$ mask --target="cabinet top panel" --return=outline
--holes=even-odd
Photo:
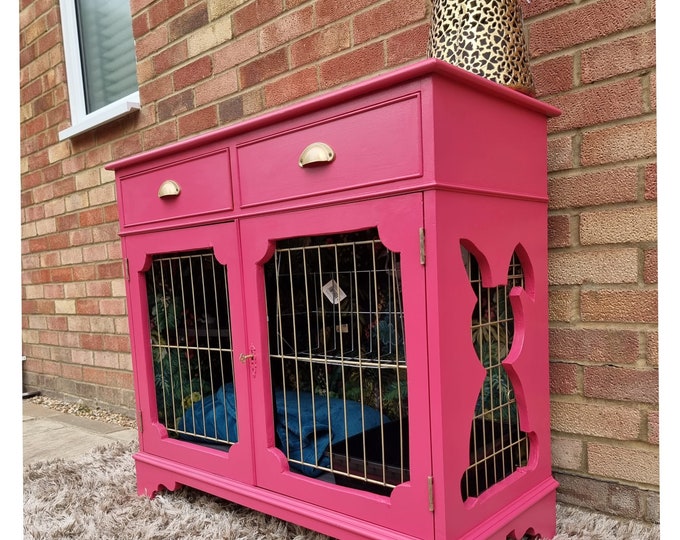
[[[559,116],[560,111],[555,107],[438,59],[428,58],[354,84],[307,99],[301,102],[196,136],[110,163],[105,167],[110,170],[117,170],[152,159],[171,155],[174,153],[223,140],[313,112],[382,90],[392,88],[413,81],[423,80],[436,76],[441,77],[455,83],[489,95],[498,100],[505,101],[519,107],[547,117]]]

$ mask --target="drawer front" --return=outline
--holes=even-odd
[[[232,210],[233,202],[228,149],[223,149],[174,161],[170,164],[135,172],[128,176],[122,177],[120,182],[121,206],[122,211],[121,220],[125,226],[146,224]]]
[[[241,203],[244,207],[377,184],[422,175],[421,114],[419,93],[407,97],[343,115],[240,145],[237,150]],[[309,145],[320,142],[330,147],[334,155],[332,161],[315,163],[302,167],[300,161],[302,153]]]

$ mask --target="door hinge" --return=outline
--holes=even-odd
[[[129,281],[130,279],[129,264],[129,259],[127,258],[125,258],[123,262],[124,266],[124,277],[126,281]]]
[[[433,481],[433,477],[429,476],[427,480],[428,490],[428,507],[429,511],[433,512],[434,510],[434,502]]]
[[[143,432],[143,415],[141,410],[137,410],[137,425],[138,431],[141,435]]]
[[[421,227],[419,230],[420,252],[420,263],[421,265],[425,265],[425,229]]]

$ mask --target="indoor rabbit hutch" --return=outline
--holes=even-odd
[[[558,112],[542,103],[437,60],[428,60],[266,115],[114,163],[118,188],[141,448],[135,456],[139,493],[150,495],[185,484],[338,538],[412,539],[509,538],[555,534],[555,482],[551,473],[547,333],[547,275],[546,118]]]

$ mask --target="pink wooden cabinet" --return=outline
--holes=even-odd
[[[551,474],[548,367],[546,120],[558,110],[443,62],[429,59],[277,111],[111,164],[116,176],[137,402],[140,450],[135,456],[139,494],[150,495],[185,484],[337,538],[432,539],[552,537],[555,532],[555,481]]]

